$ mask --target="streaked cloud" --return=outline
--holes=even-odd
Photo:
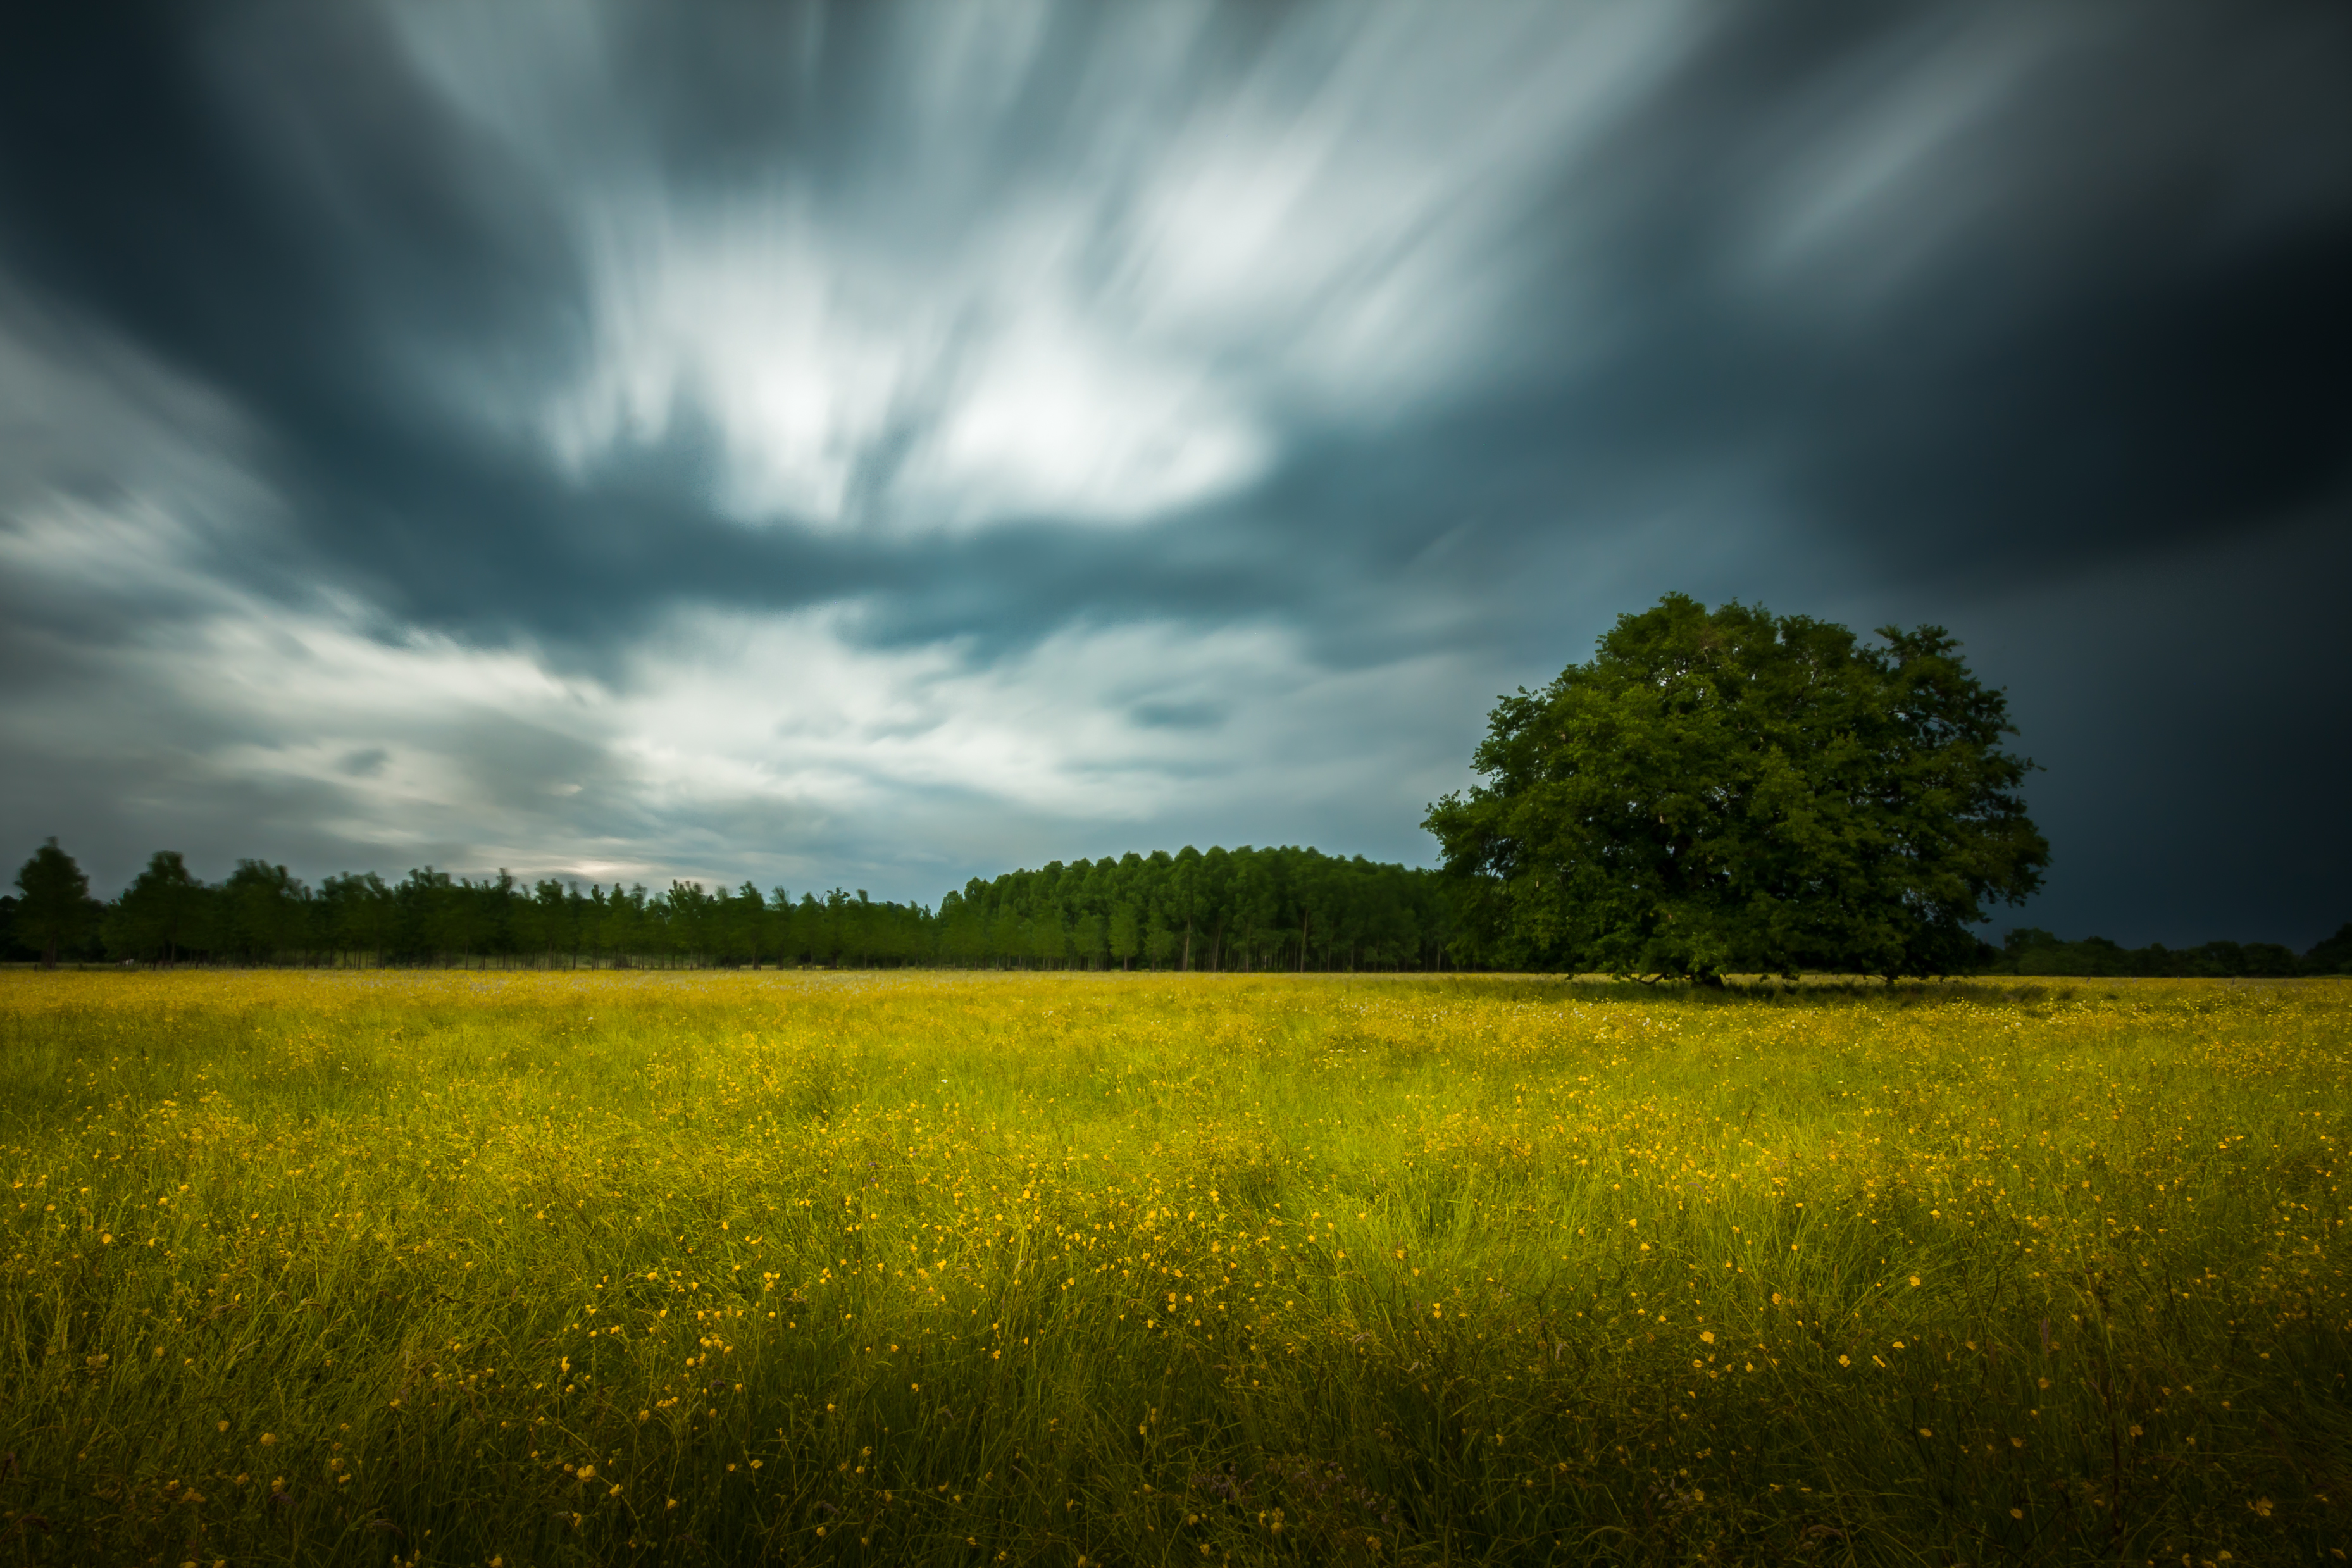
[[[1684,6],[1525,12],[1467,29],[1433,12],[1398,8],[1306,15],[1238,58],[1233,17],[1206,7],[1166,7],[1083,19],[1048,8],[917,7],[893,15],[866,61],[835,62],[817,22],[765,39],[787,80],[844,69],[878,83],[902,113],[885,132],[834,158],[780,135],[771,155],[727,179],[682,179],[603,121],[630,114],[628,13],[573,13],[531,91],[511,91],[511,35],[486,48],[479,16],[423,11],[403,18],[411,52],[456,107],[572,197],[567,222],[589,280],[584,363],[537,415],[566,472],[583,479],[616,449],[661,443],[679,420],[708,425],[725,450],[720,504],[740,520],[919,533],[1038,519],[1129,525],[1228,496],[1265,477],[1297,421],[1380,426],[1488,373],[1529,279],[1517,246],[1548,183],[1576,163],[1674,60],[1690,30]]]

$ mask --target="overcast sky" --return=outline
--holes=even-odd
[[[2054,860],[2045,893],[2014,920],[2128,941],[2314,940],[2352,916],[2352,7],[2246,3],[1408,5],[47,5],[15,26],[0,61],[0,845],[10,865],[54,832],[110,893],[161,847],[216,879],[247,855],[322,873],[414,867],[850,888],[929,902],[971,874],[1133,848],[1286,842],[1427,864],[1426,803],[1459,784],[1494,697],[1587,658],[1611,619],[1674,590],[1868,626],[1939,622],[2011,701]]]

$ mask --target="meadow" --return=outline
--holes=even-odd
[[[0,975],[0,1563],[538,1564],[752,1561],[1066,1564],[1324,1563],[2259,1563],[2342,1560],[2352,1546],[2344,1149],[2352,1133],[2352,982],[2098,982],[1674,993],[1517,978],[769,973],[162,973]]]

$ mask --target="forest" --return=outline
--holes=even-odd
[[[372,872],[330,876],[314,889],[279,865],[245,858],[217,885],[196,879],[178,852],[162,851],[116,900],[100,903],[70,857],[50,845],[26,864],[23,898],[0,900],[15,958],[326,966],[478,964],[499,968],[814,966],[1254,971],[1415,970],[1461,966],[1452,901],[1436,873],[1292,847],[1185,849],[1059,863],[970,881],[932,907],[872,900],[865,890],[763,891],[748,879],[732,889],[675,879],[657,894],[644,887],[451,875],[426,866],[393,883]]]

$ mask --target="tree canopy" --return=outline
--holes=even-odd
[[[13,915],[16,941],[38,953],[44,968],[55,968],[61,949],[71,946],[89,925],[94,907],[89,897],[88,878],[71,856],[60,849],[57,838],[51,836],[19,869],[14,881],[21,895]]]
[[[2049,851],[2017,793],[2032,763],[2003,748],[2011,727],[2002,694],[1976,681],[1944,629],[1883,627],[1869,645],[1841,626],[1732,603],[1715,610],[1672,594],[1648,611],[1622,616],[1589,662],[1570,667],[1542,690],[1501,698],[1472,763],[1483,782],[1433,805],[1423,825],[1441,841],[1446,870],[1464,889],[1464,920],[1486,956],[1513,966],[1713,980],[1729,973],[1939,973],[1972,967],[1980,947],[1969,929],[1992,900],[2019,901],[2037,889]]]
[[[1208,969],[1423,969],[1450,965],[1454,928],[1447,891],[1433,873],[1296,847],[1244,847],[1060,862],[971,883],[943,899],[938,916],[939,957],[944,963]]]

